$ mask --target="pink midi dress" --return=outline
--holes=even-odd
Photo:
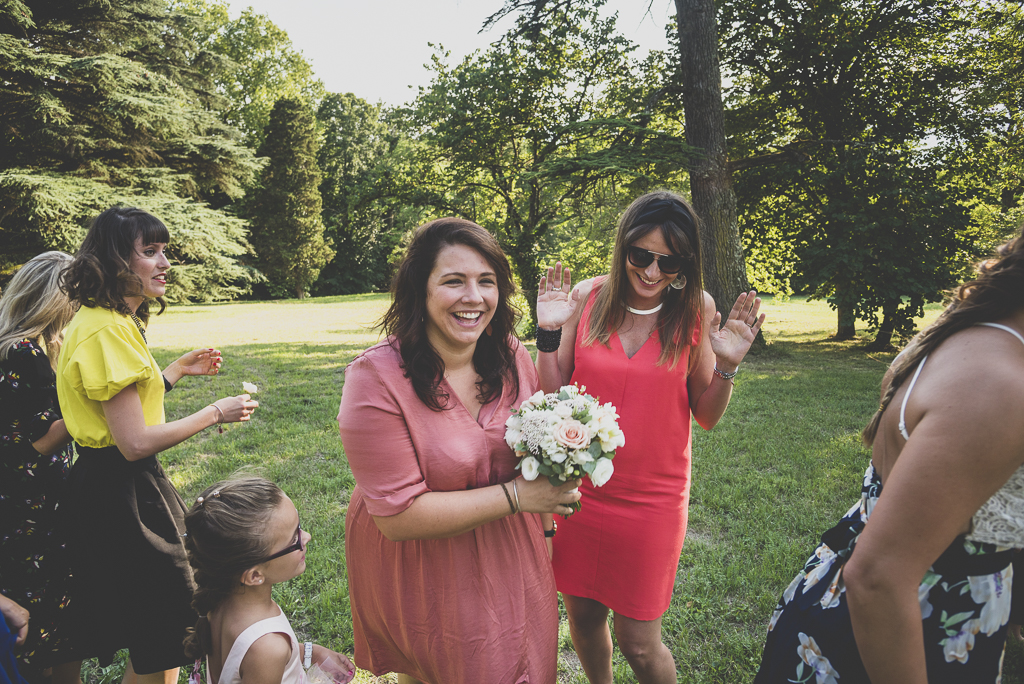
[[[403,372],[400,353],[386,341],[367,350],[348,365],[338,420],[345,451],[356,480],[346,518],[346,559],[353,621],[355,664],[377,675],[396,671],[433,684],[553,684],[556,680],[558,629],[557,594],[539,515],[512,514],[452,538],[392,541],[382,535],[372,517],[398,515],[425,492],[452,492],[510,482],[517,476],[516,458],[503,439],[509,411],[535,392],[539,382],[530,355],[515,339],[520,389],[514,397],[507,386],[501,398],[484,405],[475,421],[445,381],[441,386],[450,394],[449,410],[433,411],[421,401]]]

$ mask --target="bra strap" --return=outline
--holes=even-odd
[[[905,414],[907,403],[925,363],[928,357],[926,355],[921,361],[918,366],[906,393],[902,401],[900,412],[899,429],[905,440],[909,440],[909,434],[906,429]]]
[[[900,412],[899,429],[905,440],[909,440],[909,435],[906,429],[905,416],[906,407],[911,393],[925,363],[927,355],[921,361],[913,377],[906,394],[903,399]],[[990,322],[981,322],[976,325],[995,328],[1003,330],[1012,334],[1024,345],[1024,336],[1009,326]]]
[[[1010,333],[1016,337],[1024,345],[1024,337],[1018,332],[1012,328],[1008,326],[996,323],[987,322],[983,322],[976,325],[991,327],[1003,330]]]

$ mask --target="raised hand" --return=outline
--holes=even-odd
[[[173,387],[181,377],[187,375],[215,375],[219,372],[222,361],[221,352],[213,348],[201,348],[186,353],[163,369],[163,376]]]
[[[740,295],[734,304],[724,325],[719,328],[721,316],[717,311],[710,325],[709,340],[716,357],[718,368],[729,373],[737,368],[747,352],[765,320],[765,314],[758,314],[761,303],[755,290]]]
[[[562,327],[569,319],[575,311],[579,298],[579,292],[571,288],[571,273],[568,267],[563,268],[561,263],[557,262],[555,266],[548,268],[546,274],[542,274],[539,285],[537,304],[538,327],[554,330]]]

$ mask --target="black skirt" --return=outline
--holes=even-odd
[[[102,666],[110,663],[116,651],[127,647],[136,674],[150,674],[187,664],[182,644],[187,628],[194,626],[198,617],[191,607],[194,584],[183,543],[185,504],[165,474],[155,456],[129,462],[116,447],[97,449],[77,446],[79,456],[70,473],[66,514],[73,580],[71,601],[74,651],[83,658],[98,657]]]

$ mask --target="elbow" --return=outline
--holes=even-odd
[[[697,423],[703,430],[708,431],[712,430],[718,423],[718,419],[712,420],[702,419],[695,416],[694,418]]]
[[[710,431],[717,425],[723,414],[713,415],[708,415],[705,413],[691,409],[694,421],[705,431]]]
[[[137,442],[129,440],[124,442],[117,442],[115,445],[125,459],[131,462],[141,460],[153,454]]]
[[[900,574],[887,569],[881,564],[863,554],[854,554],[843,569],[843,579],[851,609],[856,613],[856,609],[872,605],[878,605],[882,601],[890,601],[899,591],[899,587],[895,586],[900,580]]]
[[[395,516],[373,516],[374,523],[381,534],[390,541],[395,542],[408,541],[416,538],[404,526],[394,520]]]

